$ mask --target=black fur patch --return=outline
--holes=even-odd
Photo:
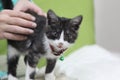
[[[30,79],[35,79],[35,73],[36,75],[35,70],[34,72],[30,74]]]
[[[8,63],[8,74],[12,74],[11,75],[16,77],[17,63],[18,65],[19,56],[15,56],[11,58],[7,58],[8,60],[7,65]]]
[[[56,63],[56,59],[47,59],[47,63],[46,72],[44,73],[48,73],[52,72],[54,68]]]
[[[12,9],[13,7],[12,0],[2,0],[2,4],[4,9]]]

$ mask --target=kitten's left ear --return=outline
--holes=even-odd
[[[76,17],[72,19],[71,19],[70,23],[75,26],[79,26],[81,24],[83,17],[81,15]]]
[[[58,19],[56,13],[55,15],[54,11],[50,10],[49,9],[47,15],[48,19],[52,20],[50,19],[54,20]]]

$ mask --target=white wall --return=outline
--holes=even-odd
[[[115,52],[119,52],[120,54],[120,0],[94,0],[95,10],[95,21],[96,37],[96,42],[100,45],[111,51]]]

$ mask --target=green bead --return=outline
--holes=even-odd
[[[63,55],[62,57],[61,55],[60,60],[63,61],[64,59]]]

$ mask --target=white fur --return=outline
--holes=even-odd
[[[9,54],[8,52],[8,58],[11,58],[15,56],[20,54],[18,50],[17,50],[13,47],[10,45],[8,45],[8,50]]]
[[[55,80],[55,75],[52,73],[54,72],[47,74],[45,74],[45,80]]]
[[[31,79],[30,78],[30,74],[35,71],[35,68],[30,67],[28,63],[27,62],[26,69],[26,75],[25,80],[33,80]]]
[[[8,76],[8,80],[18,80],[18,79],[10,74]]]

